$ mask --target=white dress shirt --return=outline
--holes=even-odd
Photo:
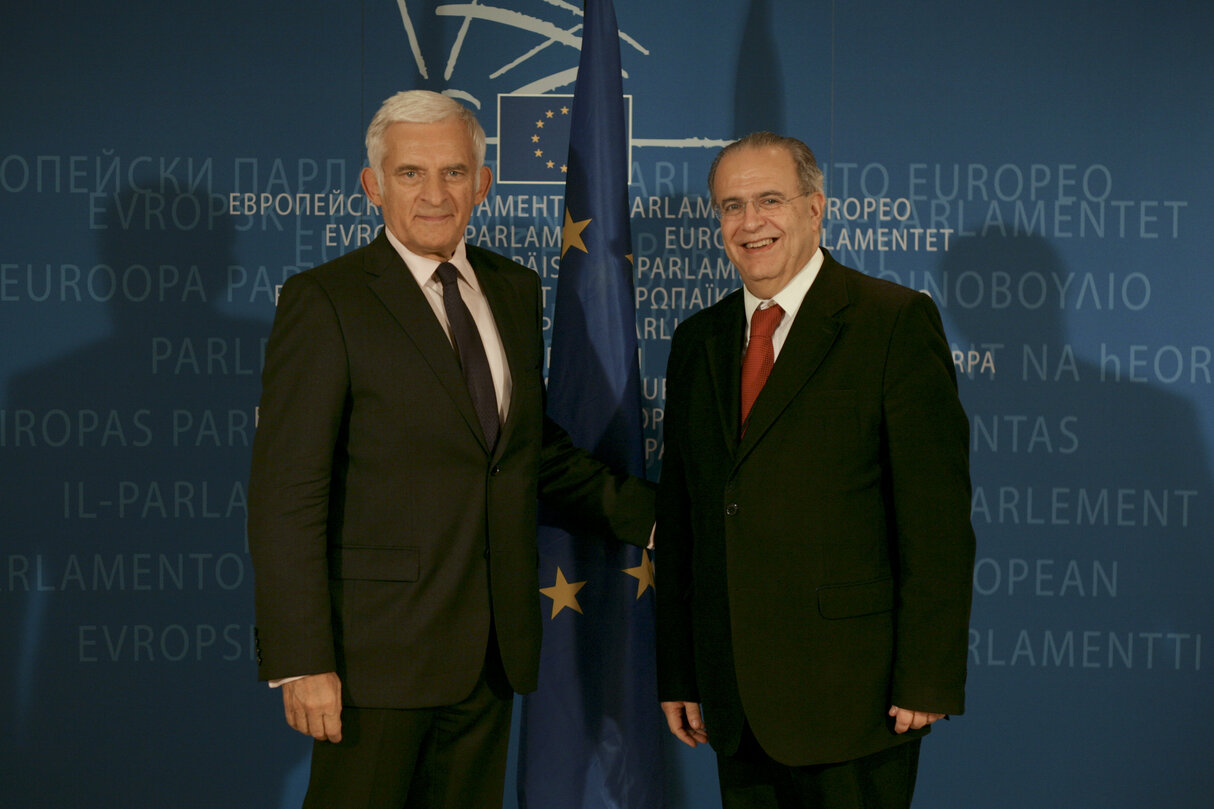
[[[467,258],[465,244],[461,239],[449,261],[458,270],[460,294],[474,321],[484,346],[495,388],[500,422],[505,425],[512,388],[512,381],[502,341],[487,300],[480,288],[478,280]],[[401,257],[421,289],[454,348],[454,344],[443,301],[442,283],[434,274],[441,261],[412,253],[385,227],[388,241]]]
[[[749,339],[751,319],[756,308],[767,308],[776,303],[783,309],[785,314],[772,336],[774,354],[777,359],[805,296],[816,278],[824,261],[823,253],[819,247],[804,268],[798,271],[785,287],[768,300],[760,299],[744,287],[744,306],[746,321],[744,348]]]

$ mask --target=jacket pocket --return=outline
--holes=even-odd
[[[330,579],[392,581],[417,581],[420,573],[420,553],[417,548],[350,545],[343,545],[335,549],[330,556]]]
[[[817,591],[819,612],[824,619],[839,619],[857,617],[891,611],[894,606],[894,590],[892,578],[885,577],[871,581],[819,587]]]

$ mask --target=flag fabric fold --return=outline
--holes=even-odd
[[[653,627],[653,566],[647,550],[598,539],[574,537],[553,526],[541,526],[539,545],[544,634],[539,689],[522,701],[518,783],[520,809],[651,809],[662,806],[660,742],[663,724],[656,694]],[[548,413],[579,444],[614,466],[642,477],[645,473],[628,198],[628,135],[622,86],[618,32],[611,0],[587,0],[571,123],[561,256],[554,317],[548,391]]]

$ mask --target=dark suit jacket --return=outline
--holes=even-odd
[[[953,364],[937,310],[928,296],[844,268],[827,255],[752,412],[745,438],[738,440],[740,367],[745,320],[741,290],[682,323],[674,335],[669,363],[663,470],[659,493],[657,538],[659,687],[661,700],[702,701],[710,741],[720,754],[735,751],[744,717],[766,752],[784,764],[801,765],[855,759],[921,734],[894,736],[886,713],[891,704],[916,711],[962,712],[974,539],[969,518],[968,423],[957,396]]]
[[[603,533],[645,545],[652,522],[652,495],[641,482],[614,475],[570,443],[567,435],[544,417],[540,283],[536,273],[472,245],[466,249],[501,334],[513,382],[512,398],[495,451],[488,451],[453,348],[407,267],[382,233],[372,244],[288,280],[283,287],[267,351],[249,494],[249,543],[255,570],[259,673],[263,680],[336,670],[343,680],[345,704],[363,707],[414,708],[452,704],[469,695],[482,669],[492,616],[508,681],[519,693],[535,689],[541,633],[536,538],[537,491]]]

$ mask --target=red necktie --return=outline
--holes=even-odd
[[[741,377],[741,432],[744,436],[750,411],[774,364],[775,356],[772,336],[782,319],[784,312],[780,306],[772,304],[769,308],[757,308],[751,318],[750,335],[742,366]]]

